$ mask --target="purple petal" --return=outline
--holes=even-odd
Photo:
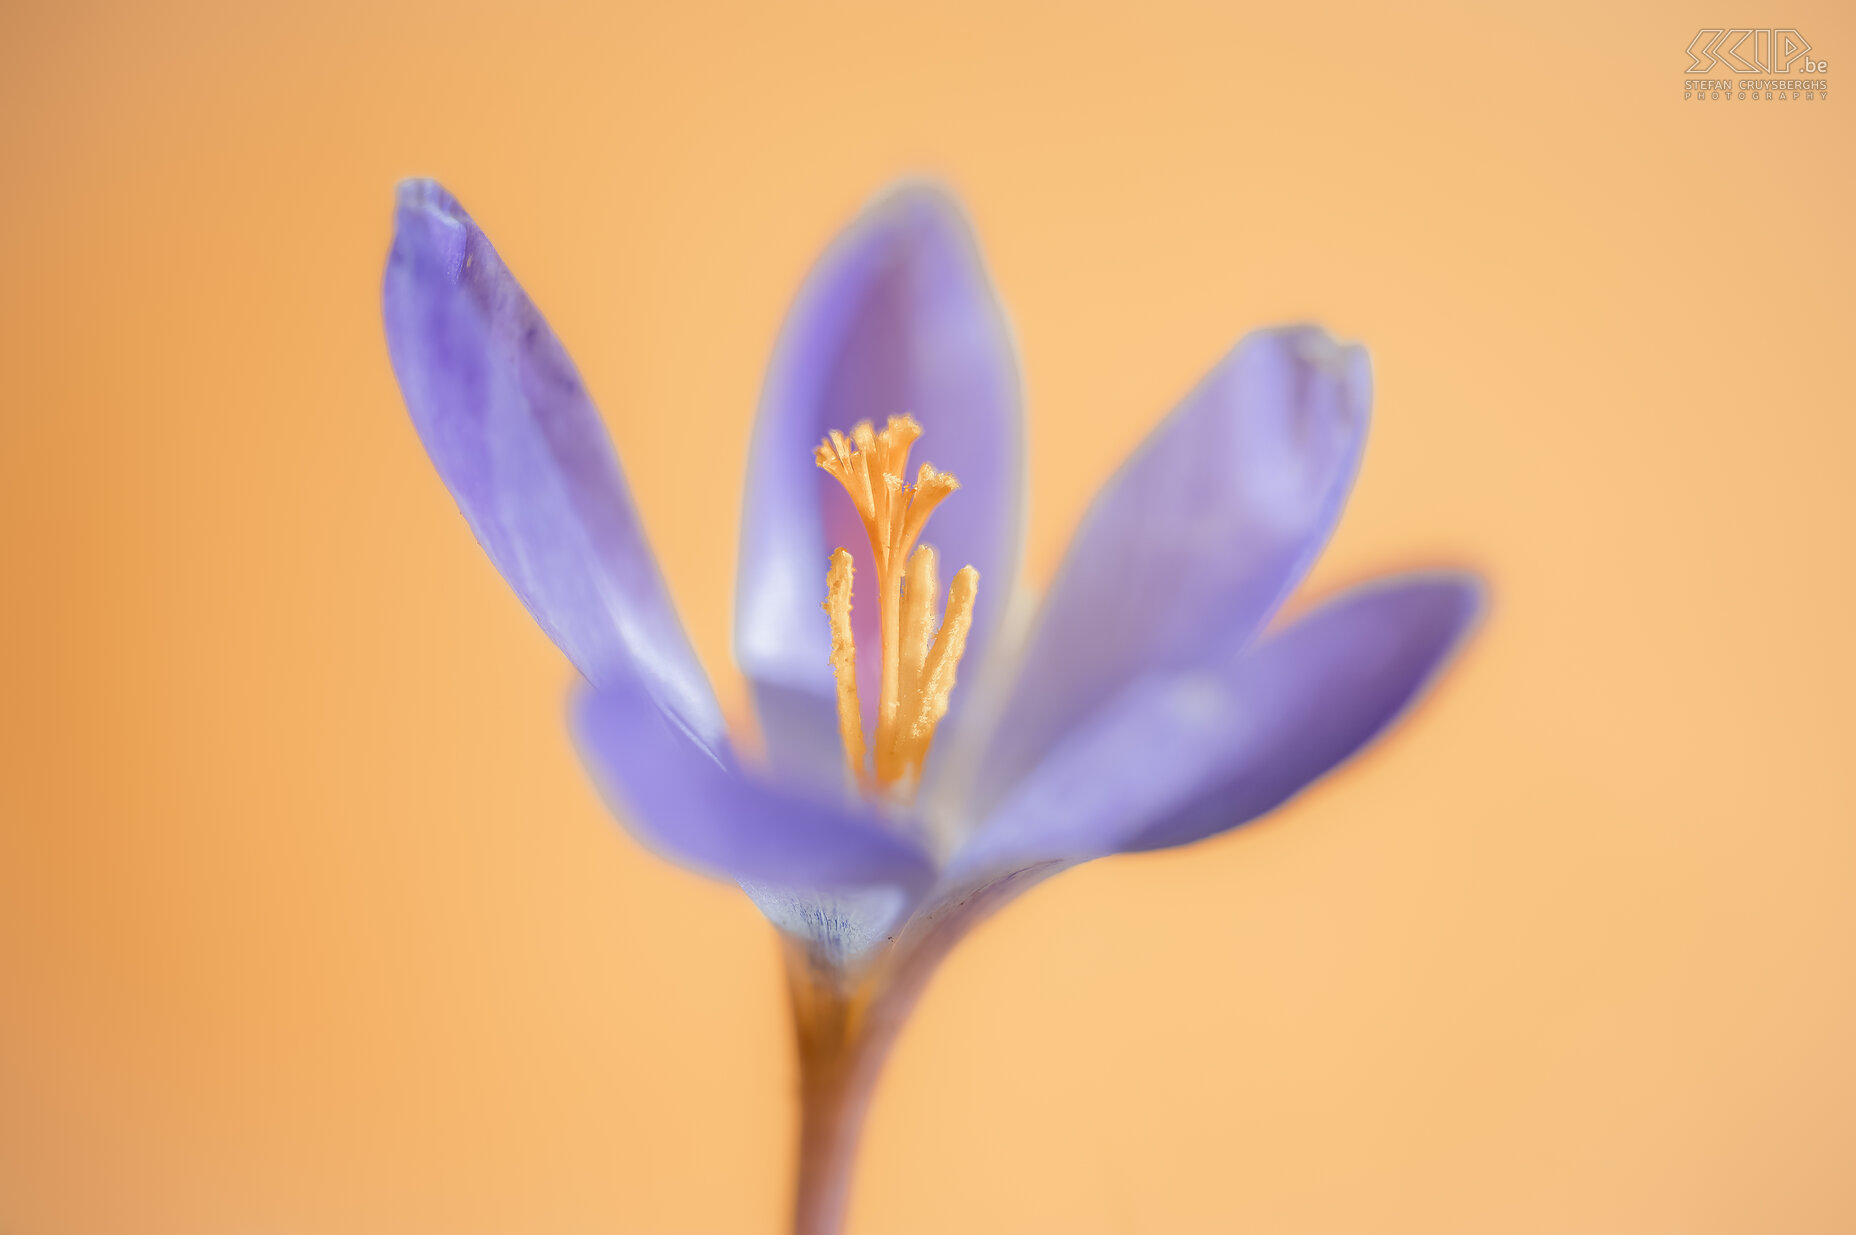
[[[1032,633],[1021,674],[979,773],[973,803],[980,811],[996,801],[1072,728],[1141,675],[1204,662],[1210,641],[1242,643],[1254,637],[1302,575],[1332,529],[1358,466],[1370,405],[1370,368],[1364,349],[1337,344],[1317,327],[1294,327],[1255,333],[1238,344],[1103,487],[1079,528]]]
[[[643,534],[623,476],[601,420],[567,354],[479,228],[445,190],[432,181],[410,180],[400,185],[395,236],[384,279],[383,303],[389,351],[408,409],[430,457],[486,552],[540,625],[591,682],[642,675],[664,702],[706,738],[722,734],[722,722],[709,683],[687,640]]]
[[[1213,835],[1265,814],[1350,757],[1380,733],[1415,699],[1468,632],[1481,609],[1482,589],[1473,576],[1441,573],[1395,577],[1350,591],[1255,647],[1193,671],[1148,675],[1081,727],[1014,790],[997,814],[958,857],[956,871],[970,871],[1036,858],[1082,860],[1107,853],[1169,847]]]
[[[749,463],[737,589],[736,656],[756,691],[773,759],[833,778],[840,769],[827,622],[821,611],[829,553],[839,546],[851,549],[859,568],[853,616],[860,654],[859,681],[876,681],[876,602],[865,534],[842,488],[813,463],[813,449],[828,431],[907,412],[925,429],[912,457],[956,474],[963,489],[936,510],[924,539],[941,551],[944,580],[965,564],[977,568],[983,584],[966,663],[976,668],[1018,568],[1023,459],[1021,399],[1015,356],[1005,321],[966,219],[954,199],[936,188],[911,184],[878,198],[820,259],[789,313],[767,377]]]
[[[832,803],[809,800],[742,775],[731,754],[700,742],[640,686],[620,682],[584,693],[576,703],[575,727],[582,755],[625,824],[643,844],[671,860],[703,872],[801,895],[887,887],[915,896],[932,881],[934,866],[923,850],[905,836]]]

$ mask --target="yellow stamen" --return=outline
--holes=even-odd
[[[850,617],[853,571],[853,559],[848,550],[840,548],[831,556],[828,577],[828,595],[823,607],[829,616],[831,639],[830,663],[836,677],[839,726],[848,767],[859,783],[863,782],[864,743],[856,679],[855,651]]]
[[[937,726],[948,710],[959,661],[963,655],[972,620],[973,608],[977,592],[978,572],[968,565],[957,573],[950,588],[943,621],[923,668],[918,712],[909,720],[911,756],[917,768],[925,757]]]
[[[958,572],[949,591],[939,634],[929,637],[939,585],[935,550],[915,545],[935,507],[959,487],[954,477],[923,463],[912,486],[904,481],[911,447],[923,430],[911,416],[892,416],[880,433],[867,421],[855,425],[848,436],[833,430],[815,451],[815,462],[843,485],[864,526],[870,545],[878,590],[881,665],[876,731],[870,747],[874,768],[865,769],[866,750],[855,679],[855,652],[850,621],[851,554],[841,547],[832,554],[825,606],[831,622],[831,663],[837,677],[839,722],[848,771],[857,784],[890,789],[919,776],[939,722],[945,715],[971,623],[978,576],[970,565]]]
[[[934,607],[939,594],[936,550],[931,546],[924,545],[917,548],[911,558],[903,581],[901,635],[899,654],[901,678],[912,685],[901,694],[900,705],[901,715],[912,715],[919,703],[921,673],[933,636]]]

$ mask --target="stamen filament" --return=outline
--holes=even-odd
[[[856,679],[856,661],[850,614],[854,561],[848,550],[840,548],[831,556],[828,577],[828,595],[823,607],[829,616],[831,636],[830,662],[836,677],[838,715],[841,739],[851,774],[860,785],[864,782],[864,742]]]
[[[901,632],[899,649],[901,676],[908,683],[899,700],[900,715],[913,716],[919,707],[921,675],[933,636],[934,606],[939,593],[936,550],[925,545],[916,549],[911,557],[903,583]]]
[[[948,710],[957,670],[971,626],[973,609],[977,591],[978,572],[968,565],[957,572],[950,588],[943,622],[924,664],[918,709],[909,721],[909,750],[916,772],[926,757],[937,726]]]

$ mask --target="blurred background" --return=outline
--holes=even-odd
[[[1373,348],[1377,419],[1356,494],[1310,593],[1406,564],[1474,563],[1495,580],[1494,617],[1454,674],[1393,738],[1262,826],[1188,851],[1099,863],[1046,886],[979,931],[935,982],[878,1091],[854,1202],[853,1231],[1844,1232],[1856,1227],[1856,865],[1850,348],[1856,134],[1849,101],[1684,101],[1685,47],[1725,20],[1799,28],[1839,82],[1856,43],[1848,5],[1349,5],[745,4],[19,4],[0,13],[0,1232],[775,1232],[786,1214],[792,1076],[774,939],[745,897],[652,860],[609,822],[562,725],[571,671],[484,559],[418,445],[386,361],[377,297],[398,178],[437,175],[478,217],[575,356],[608,421],[686,621],[730,708],[744,711],[727,633],[745,439],[777,323],[812,258],[870,194],[905,172],[943,176],[968,202],[1021,343],[1031,431],[1028,578],[1045,580],[1095,486],[1228,345],[1253,325],[1313,317]]]

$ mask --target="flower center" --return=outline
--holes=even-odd
[[[912,486],[904,482],[910,449],[923,430],[911,416],[891,416],[881,433],[862,421],[847,436],[834,430],[815,451],[815,462],[842,483],[866,529],[877,578],[881,644],[881,678],[875,730],[868,767],[856,677],[856,654],[850,617],[853,567],[851,552],[841,546],[831,555],[824,608],[830,619],[832,667],[836,676],[838,717],[848,773],[862,789],[904,790],[918,778],[938,724],[946,712],[971,622],[979,574],[970,564],[952,579],[938,633],[931,630],[938,590],[936,550],[915,544],[934,508],[958,487],[955,477],[923,463]]]

